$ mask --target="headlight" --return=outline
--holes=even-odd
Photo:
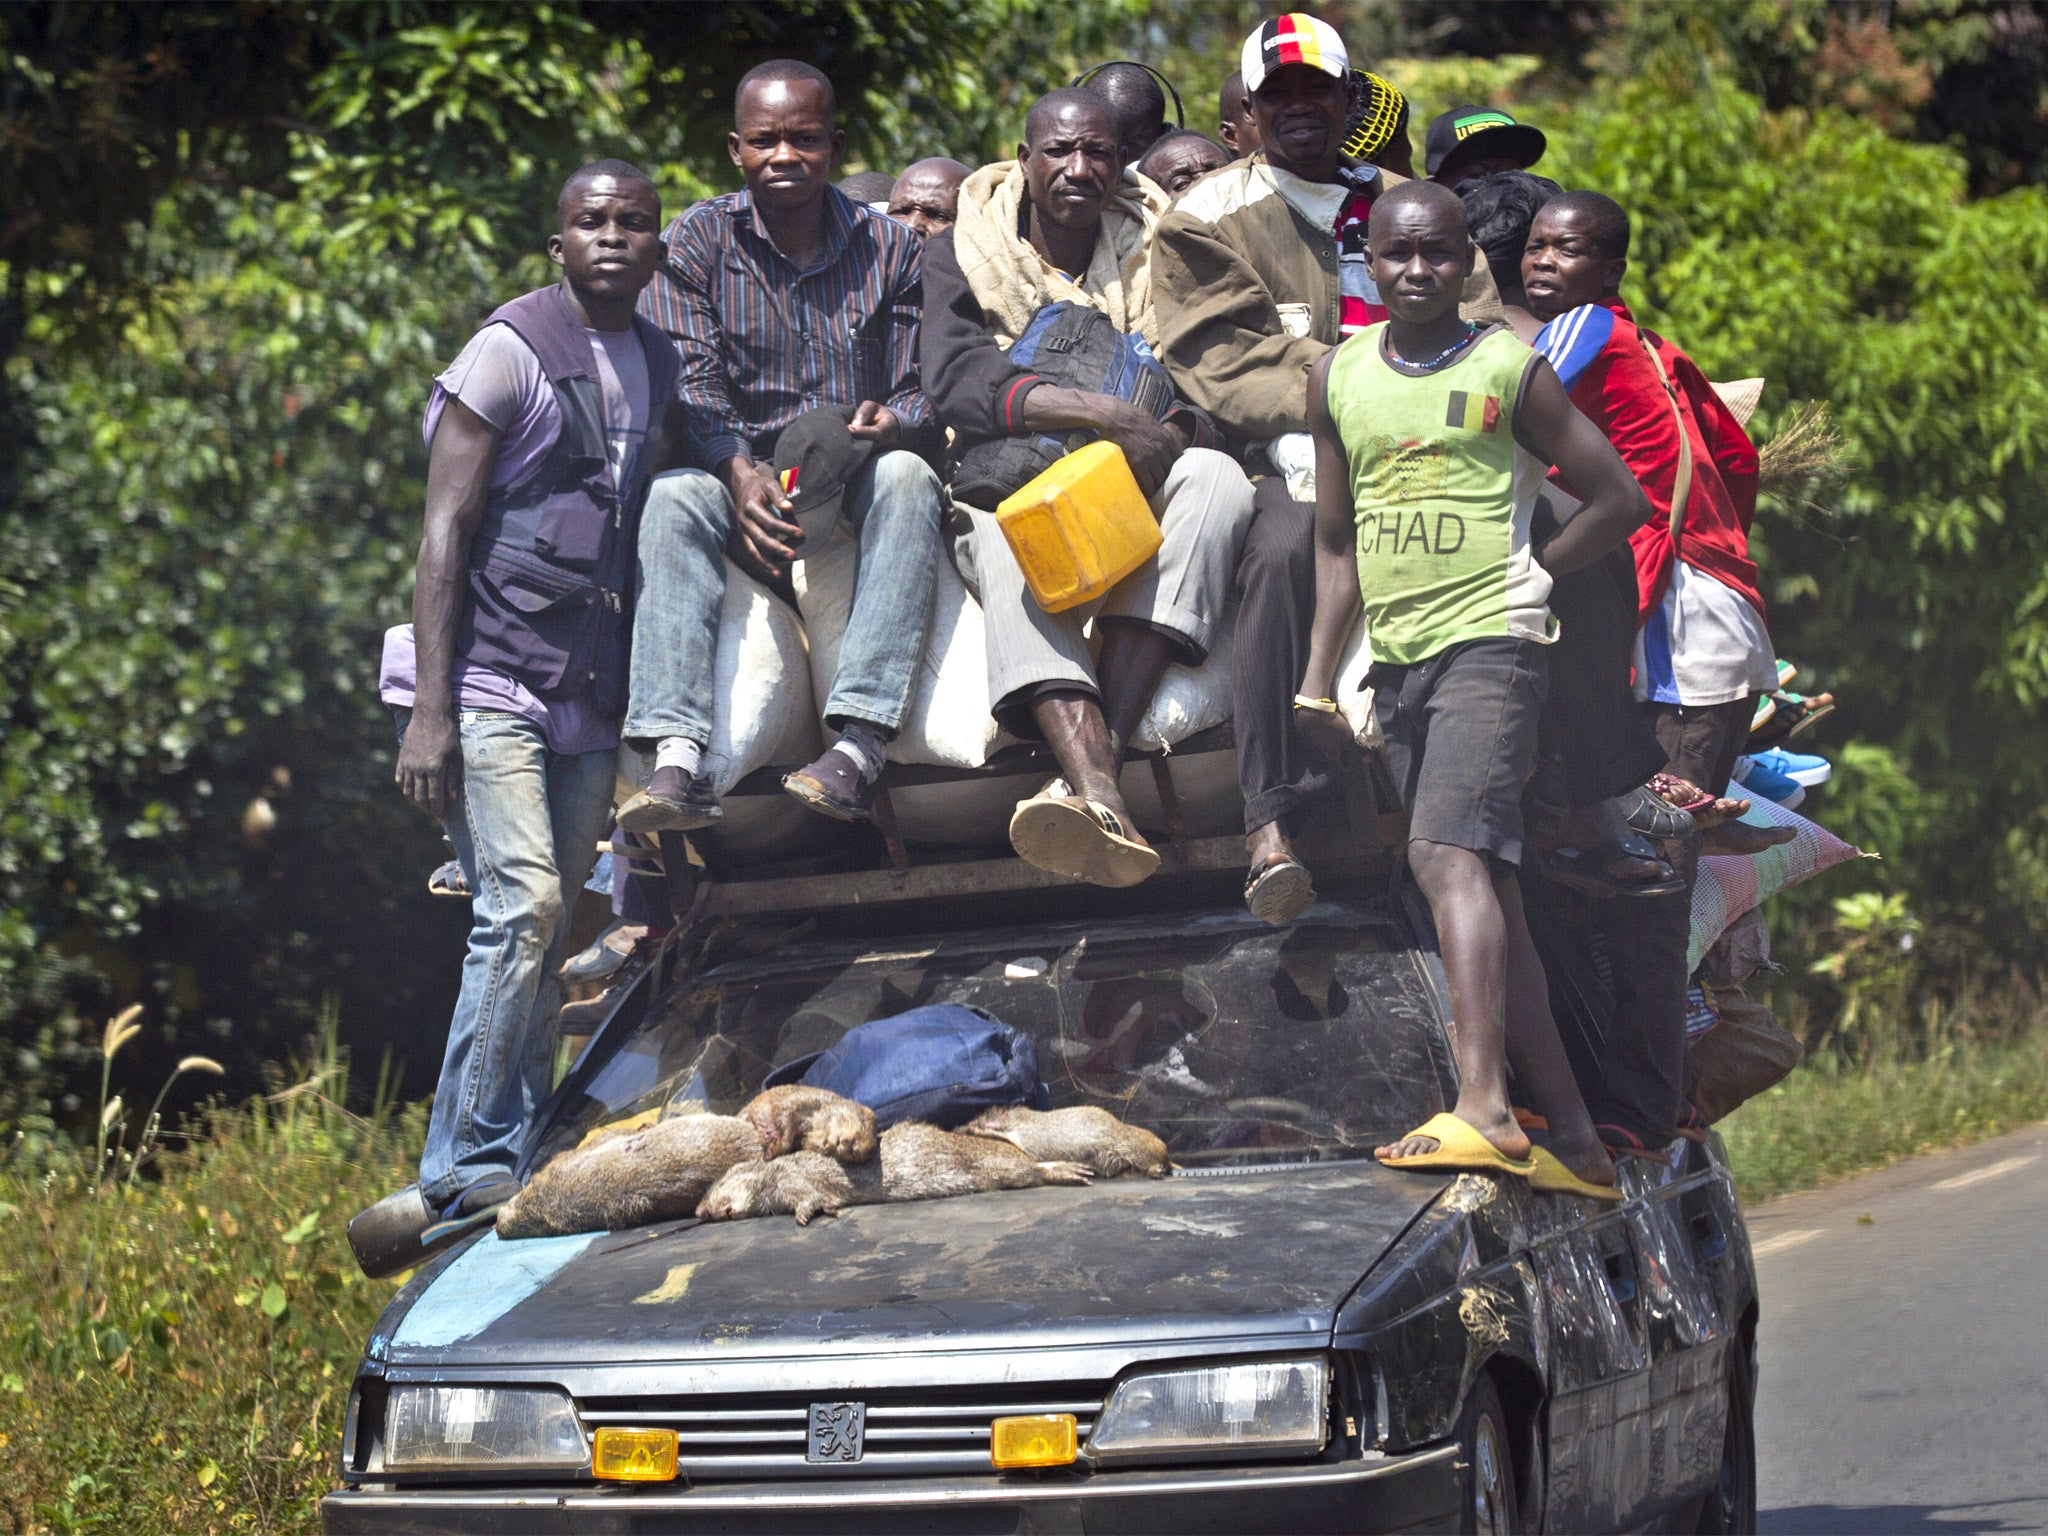
[[[1117,1387],[1089,1436],[1086,1454],[1097,1460],[1144,1457],[1151,1459],[1224,1451],[1271,1455],[1313,1453],[1325,1444],[1328,1422],[1328,1362],[1323,1356],[1144,1374],[1128,1378]]]
[[[386,1416],[384,1463],[389,1471],[549,1469],[580,1470],[590,1459],[581,1426],[567,1395],[548,1390],[408,1385],[391,1387]]]

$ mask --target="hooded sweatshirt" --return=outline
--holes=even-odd
[[[955,226],[930,238],[924,249],[924,308],[920,360],[921,379],[942,423],[971,439],[1023,434],[1022,402],[1041,377],[1011,364],[1005,354],[1039,309],[1063,300],[1100,310],[1120,330],[1151,338],[1150,259],[1151,236],[1169,199],[1154,183],[1130,170],[1106,212],[1087,271],[1078,275],[1060,272],[1029,243],[1023,216],[1027,195],[1022,167],[1014,160],[983,167],[963,183]],[[1193,441],[1214,442],[1214,428],[1196,414],[1177,406],[1167,419],[1180,420]]]

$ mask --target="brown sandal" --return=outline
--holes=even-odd
[[[1752,807],[1749,800],[1714,797],[1692,782],[1668,773],[1659,773],[1652,776],[1645,787],[1677,808],[1691,814],[1694,831],[1702,832],[1741,818]]]
[[[1248,872],[1243,896],[1252,915],[1267,923],[1277,926],[1295,921],[1315,902],[1315,894],[1311,873],[1290,853],[1283,850],[1269,854],[1263,862]]]
[[[1053,780],[1039,794],[1017,804],[1009,827],[1011,846],[1022,860],[1041,870],[1104,887],[1123,888],[1139,884],[1157,870],[1161,859],[1155,849],[1128,836],[1123,822],[1109,807],[1073,794],[1062,780]]]

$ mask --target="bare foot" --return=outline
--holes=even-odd
[[[1713,827],[1703,837],[1701,848],[1703,854],[1730,856],[1753,856],[1773,847],[1792,842],[1797,834],[1794,827],[1778,826],[1759,827],[1740,821]]]
[[[1728,824],[1739,821],[1751,808],[1752,804],[1748,799],[1716,798],[1712,803],[1693,812],[1695,828],[1702,832],[1711,832]]]

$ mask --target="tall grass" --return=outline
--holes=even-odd
[[[1966,975],[1948,991],[1912,990],[1886,977],[1824,1022],[1813,1018],[1803,997],[1786,988],[1773,999],[1785,1024],[1819,1047],[1790,1078],[1744,1105],[1720,1125],[1745,1200],[1818,1185],[1926,1152],[1957,1146],[2048,1118],[2048,1002],[2032,980],[2015,972],[1999,976]]]
[[[424,1128],[420,1109],[395,1109],[382,1095],[367,1117],[344,1108],[347,1067],[330,1022],[321,1041],[274,1092],[242,1108],[214,1110],[188,1139],[143,1135],[132,1156],[103,1134],[100,1146],[32,1165],[18,1157],[0,1169],[0,1527],[15,1532],[273,1532],[317,1530],[317,1500],[332,1484],[344,1396],[365,1338],[395,1284],[364,1280],[347,1253],[343,1229],[349,1215],[409,1178]]]

